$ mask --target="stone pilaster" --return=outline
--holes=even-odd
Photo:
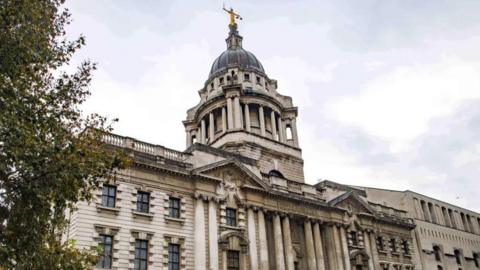
[[[286,270],[294,270],[294,265],[293,250],[291,238],[291,234],[289,218],[288,216],[284,216],[282,224],[283,234],[285,258],[286,266]]]
[[[225,132],[227,131],[227,123],[226,108],[224,107],[222,107],[222,131]]]
[[[258,210],[258,222],[259,236],[260,252],[259,250],[260,258],[260,269],[263,270],[268,270],[269,268],[268,248],[266,232],[266,227],[264,214],[262,210]]]
[[[215,129],[214,120],[214,115],[211,111],[211,113],[209,113],[209,141],[212,142],[214,138]]]
[[[277,140],[278,140],[277,135],[276,121],[275,114],[275,113],[272,109],[271,114],[271,121],[272,135],[272,139]]]
[[[327,244],[326,248],[328,261],[328,268],[329,270],[336,269],[337,262],[336,257],[335,243],[334,230],[336,229],[335,226],[327,226],[326,228],[326,232],[327,236],[325,240],[326,244]]]
[[[349,254],[345,228],[343,226],[339,228],[340,230],[340,238],[341,238],[343,254],[344,264],[346,270],[351,269],[350,258]]]
[[[298,147],[299,146],[298,137],[296,122],[296,120],[297,119],[293,118],[292,117],[291,122],[292,136],[294,144],[294,146]]]
[[[258,257],[257,259],[258,252],[256,238],[256,230],[254,212],[252,208],[249,208],[247,212],[248,224],[248,229],[249,249],[250,269],[253,270],[257,270],[258,268]]]
[[[370,258],[368,262],[368,269],[371,270],[375,270],[374,267],[372,249],[370,243],[370,239],[369,234],[366,230],[365,232],[364,230],[363,235],[365,246],[365,250],[369,256]]]
[[[242,128],[243,125],[241,119],[241,112],[240,101],[238,96],[234,97],[234,108],[235,128]]]
[[[218,248],[218,234],[217,211],[217,204],[214,200],[210,200],[209,203],[208,217],[209,219],[209,255],[210,270],[218,270],[218,253],[219,255]]]
[[[194,230],[195,228],[194,237],[195,241],[194,246],[194,254],[195,270],[206,270],[206,249],[205,226],[204,207],[204,203],[201,196],[197,196],[195,203],[195,214],[194,212],[195,221]]]
[[[227,125],[229,130],[234,128],[233,121],[233,107],[232,100],[231,98],[227,98],[227,121],[228,125]]]
[[[262,136],[266,136],[265,125],[265,119],[263,106],[260,106],[259,109],[259,114],[260,126],[261,134]]]
[[[186,132],[186,144],[187,148],[191,146],[192,142],[192,140],[191,131],[189,130],[187,131]]]
[[[285,270],[284,250],[283,245],[283,241],[281,223],[279,214],[275,214],[274,219],[273,217],[274,241],[275,256],[276,262],[276,269],[279,270]]]
[[[307,269],[311,270],[315,270],[317,267],[316,257],[314,243],[314,238],[313,240],[311,221],[308,220],[304,222],[305,239],[306,243],[307,261],[308,267]]]
[[[201,143],[205,144],[206,142],[206,127],[205,120],[201,120]]]
[[[317,270],[325,270],[325,264],[323,252],[323,245],[321,237],[320,226],[321,225],[317,222],[313,224],[313,235],[314,241],[315,251],[317,266]]]
[[[245,125],[246,125],[245,127],[246,131],[250,132],[251,130],[250,115],[249,108],[248,104],[245,104],[244,108],[245,120]]]
[[[349,270],[344,268],[343,257],[342,252],[343,254],[342,248],[341,241],[338,228],[334,225],[332,229],[333,229],[333,233],[335,246],[336,261],[337,269],[340,270]]]
[[[374,270],[380,270],[379,257],[375,234],[372,232],[368,235],[370,235],[369,240],[370,238],[371,248],[371,259],[373,263]]]
[[[281,117],[279,117],[277,118],[278,122],[279,140],[281,142],[285,142],[285,130]]]

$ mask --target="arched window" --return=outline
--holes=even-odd
[[[288,140],[292,140],[293,138],[292,129],[290,125],[288,124],[286,127],[286,139]]]
[[[280,178],[284,178],[284,176],[277,170],[272,170],[267,174],[270,176],[278,177]]]

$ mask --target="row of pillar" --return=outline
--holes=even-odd
[[[351,270],[346,231],[343,226],[330,225],[325,226],[326,234],[329,238],[326,242],[322,237],[320,222],[305,220],[304,225],[304,233],[306,249],[306,269],[313,270],[333,269],[338,270]],[[266,270],[270,269],[269,252],[265,216],[264,212],[260,210],[256,212],[250,207],[247,212],[247,234],[249,241],[249,265],[251,270]],[[275,213],[273,217],[274,264],[276,270],[295,270],[295,261],[291,235],[290,220],[288,216],[281,216]],[[196,200],[194,217],[195,221],[194,248],[195,270],[206,270],[207,264],[207,251],[204,201],[201,195]],[[217,208],[217,201],[208,200],[208,231],[209,263],[208,270],[218,270],[219,262]],[[368,270],[380,270],[378,265],[379,257],[377,250],[375,234],[364,231],[365,249],[370,256]],[[325,250],[328,254],[324,254],[323,244],[329,245]],[[257,214],[258,226],[254,222]]]
[[[266,136],[266,120],[270,121],[272,132],[272,139],[285,143],[288,141],[286,129],[289,125],[291,132],[291,139],[295,147],[298,147],[298,136],[295,118],[287,119],[286,122],[272,110],[271,111],[269,116],[265,117],[264,108],[263,106],[259,106],[259,116],[260,132],[261,136]],[[243,118],[245,121],[245,129],[247,132],[251,132],[250,109],[248,104],[244,104],[243,115],[242,114],[241,106],[239,96],[227,98],[226,107],[222,107],[222,131],[225,132],[228,130],[243,128]],[[207,123],[205,118],[200,121],[200,125],[196,132],[198,141],[203,144],[207,143],[207,138],[214,138],[215,134],[215,117],[213,112],[210,112],[208,116],[208,131],[207,128]],[[187,147],[192,144],[192,131],[187,131]]]

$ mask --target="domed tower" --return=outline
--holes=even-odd
[[[229,26],[229,34],[226,40],[227,48],[213,63],[209,76],[203,88],[199,90],[200,100],[199,104],[187,111],[187,119],[183,122],[186,129],[187,147],[195,143],[203,144],[256,159],[262,174],[268,174],[298,182],[304,182],[303,161],[299,145],[296,125],[297,107],[293,106],[292,99],[277,92],[277,81],[268,77],[262,65],[254,54],[244,49],[242,45],[242,38],[237,31],[237,24],[233,22]]]

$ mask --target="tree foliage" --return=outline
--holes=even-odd
[[[114,172],[125,164],[124,156],[105,147],[101,140],[102,133],[111,131],[111,122],[96,114],[84,116],[79,107],[90,94],[89,86],[95,65],[89,61],[82,62],[74,72],[66,72],[72,56],[85,42],[83,37],[68,41],[64,28],[70,21],[69,11],[63,7],[64,0],[0,0],[0,266],[9,269],[88,269],[95,260],[94,253],[77,250],[72,242],[62,241],[60,236],[68,226],[66,212],[73,210],[78,200],[92,200],[92,192],[102,182],[115,176]]]

